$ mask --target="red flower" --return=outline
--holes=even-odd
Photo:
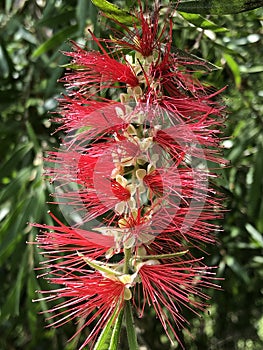
[[[143,179],[144,182],[156,195],[161,196],[163,195],[163,179],[158,170],[154,170],[154,171],[146,175],[145,176]]]
[[[165,331],[170,340],[172,341],[171,332],[176,340],[182,345],[174,326],[174,323],[178,329],[184,328],[187,321],[182,315],[182,311],[185,307],[195,313],[195,309],[203,310],[209,297],[203,292],[203,287],[218,287],[209,281],[214,274],[211,269],[205,266],[200,267],[198,260],[184,260],[171,263],[160,263],[155,260],[150,260],[146,263],[138,264],[138,271],[141,281],[141,286],[139,283],[138,288],[142,288],[142,303],[139,298],[138,308],[142,318],[146,304],[153,307],[162,324]]]
[[[99,233],[66,226],[50,212],[50,216],[58,223],[58,226],[54,226],[37,224],[31,224],[34,226],[44,230],[37,238],[37,243],[41,249],[48,252],[51,263],[52,261],[52,254],[58,255],[61,257],[60,253],[69,253],[64,256],[66,262],[73,263],[72,259],[75,260],[74,263],[80,262],[79,255],[76,253],[79,252],[91,258],[97,258],[105,255],[112,246],[113,244],[113,238],[108,236],[103,236]]]
[[[50,291],[38,291],[44,295],[48,293],[48,296],[43,298],[48,301],[59,300],[59,304],[48,311],[53,315],[48,319],[55,319],[51,325],[54,327],[58,327],[74,319],[81,323],[81,320],[87,320],[79,328],[74,337],[93,322],[95,322],[95,325],[86,339],[79,349],[84,349],[87,344],[93,345],[100,331],[106,326],[113,314],[116,318],[123,307],[124,299],[125,285],[119,281],[104,277],[101,273],[90,270],[73,267],[63,268],[61,265],[59,273],[53,273],[53,276],[48,278],[49,282],[63,286],[62,288],[54,289]],[[62,297],[66,301],[61,301]]]
[[[62,99],[59,100],[61,108],[60,111],[62,118],[55,118],[56,122],[62,123],[58,130],[62,129],[68,133],[73,132],[77,133],[81,129],[87,133],[91,139],[101,133],[108,134],[106,133],[122,127],[124,122],[117,113],[115,109],[123,110],[123,105],[117,102],[105,99],[96,100],[88,99],[76,92],[73,97],[66,96]]]
[[[95,89],[99,91],[103,88],[108,88],[114,86],[115,81],[116,82],[124,83],[132,87],[138,86],[138,79],[128,64],[122,63],[110,57],[104,49],[102,53],[94,51],[87,51],[83,49],[75,43],[72,43],[75,51],[71,52],[66,52],[64,54],[73,58],[72,65],[77,67],[77,74],[72,73],[68,74],[62,79],[70,88],[77,87],[81,89],[80,92],[88,92],[90,88]]]
[[[111,181],[111,188],[113,193],[116,197],[117,198],[122,201],[126,201],[130,199],[131,195],[130,191],[122,186],[120,183],[113,179]]]

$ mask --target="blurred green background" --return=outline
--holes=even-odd
[[[63,85],[56,82],[63,73],[62,65],[68,61],[60,52],[69,49],[68,38],[82,43],[86,42],[88,27],[99,37],[109,37],[108,29],[90,0],[6,1],[0,3],[0,143],[0,308],[0,350],[63,350],[76,349],[85,336],[85,332],[71,343],[66,343],[77,327],[72,323],[56,330],[46,328],[45,302],[32,303],[38,296],[34,291],[49,288],[43,279],[37,279],[35,269],[41,260],[35,245],[27,245],[26,241],[34,241],[37,231],[29,227],[28,222],[51,223],[47,214],[50,186],[42,177],[43,163],[43,153],[59,145],[58,135],[51,135],[55,128],[49,123],[50,113],[56,109],[56,99],[63,90]],[[189,314],[189,334],[185,331],[180,335],[187,350],[261,350],[263,346],[263,304],[262,300],[263,286],[263,200],[263,12],[262,8],[234,15],[206,16],[203,22],[199,16],[184,16],[177,14],[174,18],[173,40],[174,46],[205,59],[222,68],[202,78],[219,88],[228,85],[223,95],[229,114],[224,131],[223,150],[226,158],[231,161],[231,165],[222,170],[218,185],[227,198],[225,218],[223,222],[224,232],[219,233],[219,245],[208,248],[207,263],[219,266],[218,276],[226,279],[221,282],[223,291],[211,291],[212,300],[210,310],[201,319]],[[158,321],[150,312],[142,320],[136,320],[142,350],[178,349],[178,345],[171,346]],[[115,1],[119,6],[129,8],[133,5],[133,1]]]

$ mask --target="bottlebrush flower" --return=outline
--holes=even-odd
[[[93,342],[108,323],[115,322],[131,298],[141,317],[146,304],[152,305],[168,336],[180,342],[176,329],[183,327],[186,321],[182,314],[184,308],[203,310],[207,296],[201,290],[205,287],[216,287],[209,280],[214,278],[210,268],[192,255],[192,248],[204,249],[204,244],[215,243],[214,232],[220,229],[212,221],[221,217],[221,200],[211,183],[215,176],[207,167],[206,160],[219,164],[225,163],[220,154],[220,127],[223,122],[223,107],[216,100],[218,93],[200,83],[193,75],[196,68],[206,70],[205,62],[192,57],[172,52],[172,19],[163,28],[159,27],[159,13],[156,8],[152,16],[145,15],[140,2],[140,10],[137,14],[137,21],[132,29],[118,23],[127,36],[103,41],[92,36],[100,51],[86,50],[73,42],[73,51],[64,53],[73,59],[63,80],[67,89],[67,94],[59,100],[61,117],[54,119],[62,124],[57,129],[66,133],[60,149],[49,153],[48,160],[50,165],[46,172],[56,186],[55,200],[71,226],[66,226],[53,216],[59,226],[35,225],[45,230],[38,237],[38,243],[47,259],[43,266],[50,269],[49,282],[63,286],[51,292],[45,299],[54,300],[63,297],[68,299],[49,310],[59,319],[52,324],[57,326],[72,319],[86,318],[84,324],[79,331],[95,322],[95,326],[80,349]]]
[[[146,304],[153,307],[165,330],[171,341],[173,336],[180,344],[181,342],[173,325],[172,320],[178,329],[182,329],[187,321],[182,315],[182,306],[196,313],[195,309],[204,310],[207,301],[210,298],[202,291],[204,287],[218,287],[210,282],[213,275],[212,269],[205,266],[199,266],[199,260],[193,260],[182,259],[169,263],[162,263],[154,259],[144,262],[138,263],[137,267],[140,278],[141,284],[137,284],[137,288],[142,290],[142,302],[138,296],[138,308],[140,309],[139,316],[143,315]]]
[[[125,284],[116,279],[108,278],[97,272],[87,270],[87,268],[82,269],[74,267],[74,273],[71,273],[71,268],[66,268],[60,267],[60,273],[54,273],[48,278],[49,282],[57,285],[61,285],[64,287],[49,291],[48,301],[59,300],[59,304],[48,311],[53,315],[49,319],[57,318],[52,324],[53,327],[58,327],[69,321],[76,319],[81,319],[85,320],[83,325],[78,330],[77,334],[87,327],[93,322],[97,320],[96,326],[93,329],[85,341],[79,349],[84,349],[88,343],[93,344],[101,329],[105,327],[113,315],[117,317],[123,307],[125,292]],[[38,291],[44,295],[48,292],[45,291]],[[67,300],[61,302],[61,298]]]

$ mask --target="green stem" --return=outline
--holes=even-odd
[[[124,259],[125,257],[124,261],[123,272],[124,274],[128,274],[129,272],[129,263],[131,256],[131,248],[127,248],[129,249],[125,249],[124,252]]]
[[[128,338],[129,350],[139,350],[136,333],[135,331],[135,327],[133,318],[132,309],[130,301],[126,301],[125,304],[124,312],[125,316],[126,326],[127,334]]]

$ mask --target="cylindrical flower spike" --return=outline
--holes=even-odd
[[[42,291],[48,301],[63,297],[67,300],[50,309],[56,319],[52,325],[58,326],[72,319],[81,318],[87,319],[81,329],[97,322],[81,349],[89,343],[93,344],[106,324],[116,319],[130,298],[142,317],[146,304],[152,305],[168,336],[180,341],[176,329],[183,327],[186,321],[183,315],[183,308],[202,310],[208,298],[201,288],[216,286],[208,280],[215,278],[210,268],[205,266],[202,259],[195,259],[192,254],[192,247],[203,249],[204,244],[215,242],[214,233],[219,228],[211,221],[221,217],[221,207],[217,192],[211,187],[211,181],[215,176],[207,167],[206,160],[220,164],[226,163],[220,156],[219,129],[223,122],[223,107],[215,100],[218,93],[204,86],[192,76],[196,67],[206,69],[205,63],[189,56],[171,52],[172,19],[164,28],[159,28],[159,12],[155,9],[152,17],[144,14],[141,3],[133,29],[119,24],[126,33],[125,37],[103,41],[105,45],[92,34],[93,40],[98,44],[100,51],[86,50],[73,42],[73,51],[64,53],[73,59],[63,80],[67,89],[67,95],[60,99],[60,129],[66,133],[60,150],[50,153],[48,159],[50,166],[46,172],[56,186],[54,197],[70,226],[65,225],[53,216],[59,226],[35,225],[45,230],[37,237],[38,244],[47,258],[43,266],[51,270],[49,282],[63,287],[49,292]],[[141,299],[135,298],[138,290]]]

